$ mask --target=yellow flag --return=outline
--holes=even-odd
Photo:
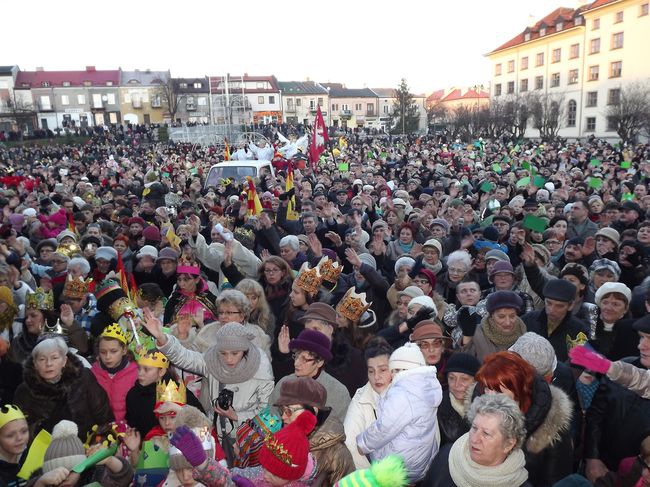
[[[286,220],[298,220],[298,215],[295,210],[296,200],[294,194],[288,201],[287,209],[287,213]],[[287,192],[294,188],[294,184],[293,169],[290,163],[287,170],[287,175],[285,183],[285,192]]]
[[[43,466],[45,453],[52,440],[50,433],[45,430],[41,430],[35,438],[30,447],[25,461],[17,475],[17,477],[24,480],[28,480],[34,472]]]

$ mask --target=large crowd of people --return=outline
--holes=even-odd
[[[467,144],[437,136],[333,134],[319,160],[311,160],[295,140],[305,131],[261,127],[269,142],[231,147],[227,156],[220,147],[157,141],[148,127],[109,127],[92,131],[85,145],[0,145],[0,483],[5,486],[379,486],[383,487],[650,486],[650,193],[650,144],[627,145],[597,140],[540,142],[480,139]],[[205,185],[210,166],[225,159],[233,163],[273,153],[272,168],[248,180],[221,179],[214,187]]]

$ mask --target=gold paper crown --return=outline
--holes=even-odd
[[[68,243],[60,244],[54,252],[67,256],[69,259],[76,255],[81,253],[81,250],[78,244],[74,243]]]
[[[82,277],[75,279],[69,274],[68,274],[63,290],[63,296],[68,298],[81,299],[86,297],[88,292],[88,287],[89,281],[85,281]]]
[[[350,288],[336,307],[337,312],[346,318],[354,322],[359,320],[365,311],[366,311],[370,308],[370,304],[366,300],[366,293],[364,292],[359,294],[355,292],[354,288]]]
[[[27,295],[26,306],[27,309],[35,309],[43,311],[52,311],[54,308],[54,299],[52,291],[46,291],[42,288],[38,287],[36,291]]]
[[[160,352],[156,350],[148,351],[138,359],[138,365],[150,366],[160,368],[168,368],[170,364],[166,356]]]
[[[156,403],[167,402],[172,402],[184,405],[186,404],[186,387],[182,379],[179,386],[171,379],[167,383],[163,381],[158,382],[156,388]]]
[[[101,333],[100,337],[109,338],[117,340],[124,344],[127,344],[127,339],[124,333],[121,328],[117,323],[113,323],[105,328],[103,332]]]
[[[282,442],[278,441],[274,436],[268,435],[264,441],[267,448],[271,454],[283,463],[289,466],[293,466],[293,459],[290,453],[287,451]]]
[[[0,429],[10,422],[15,420],[22,419],[26,419],[24,413],[16,406],[11,404],[0,407]]]
[[[299,273],[294,282],[297,286],[308,294],[314,296],[320,288],[323,279],[317,266],[313,268],[309,269],[306,261],[301,268]]]
[[[339,265],[339,263],[330,259],[329,257],[325,256],[320,260],[318,265],[319,271],[322,277],[322,280],[332,283],[337,283],[340,276],[343,270],[343,266]]]

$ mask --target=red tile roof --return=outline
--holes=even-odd
[[[71,87],[78,86],[83,86],[85,82],[89,82],[94,86],[106,86],[108,81],[114,86],[118,86],[120,82],[120,70],[95,70],[94,67],[89,67],[83,71],[19,71],[17,75],[15,84],[16,88],[21,88],[26,84],[33,88],[39,88],[45,83],[53,87],[62,87],[64,82],[69,82]]]
[[[428,103],[432,103],[440,100],[444,95],[444,90],[437,90],[427,97],[426,102]]]

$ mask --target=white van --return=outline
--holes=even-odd
[[[238,182],[245,180],[249,176],[254,179],[257,178],[261,179],[267,174],[275,175],[273,166],[271,162],[266,160],[248,160],[246,161],[228,161],[219,163],[212,166],[209,171],[204,186],[205,188],[212,186],[216,187],[220,185],[222,179],[231,179]]]

